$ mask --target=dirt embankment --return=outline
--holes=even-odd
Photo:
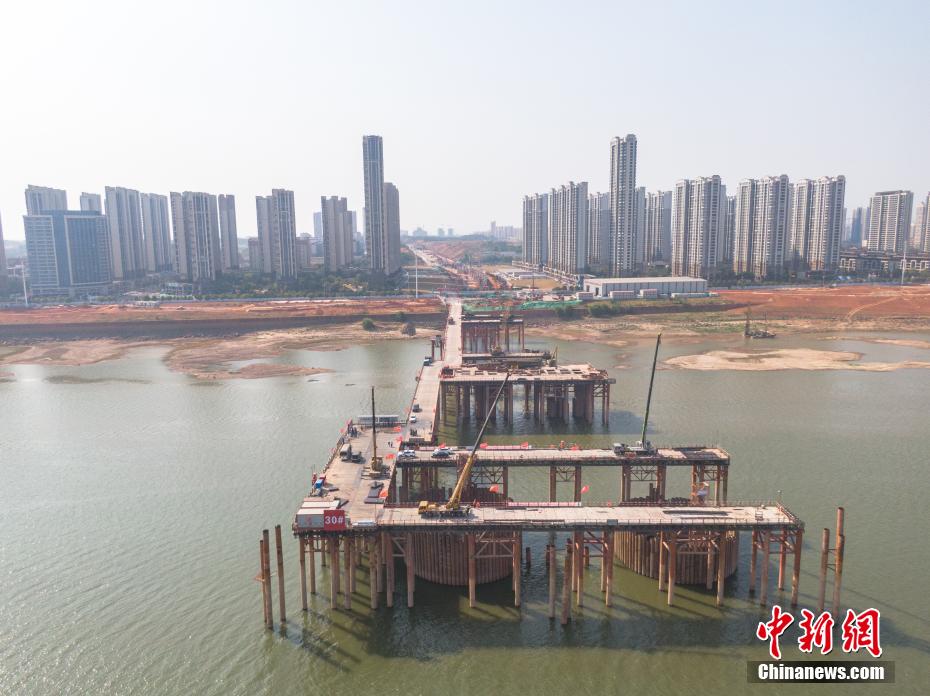
[[[358,321],[366,317],[385,320],[396,319],[403,315],[419,323],[433,322],[441,324],[446,316],[445,307],[435,298],[398,298],[373,300],[351,299],[302,301],[165,303],[158,307],[142,307],[119,305],[40,307],[0,310],[0,339],[8,342],[26,339],[127,338],[173,338],[198,335],[229,335],[244,332],[330,325]]]
[[[647,308],[606,318],[585,318],[563,321],[550,312],[548,318],[528,314],[528,335],[573,340],[582,340],[618,346],[653,337],[661,331],[664,338],[686,343],[742,334],[748,309],[754,329],[763,326],[780,335],[803,333],[819,333],[855,331],[930,331],[930,286],[852,286],[835,288],[721,291],[720,296],[725,304],[702,307],[670,304],[665,311],[651,311]]]
[[[904,361],[895,363],[881,362],[862,362],[862,354],[854,352],[805,349],[775,349],[766,351],[735,351],[717,350],[695,355],[674,357],[664,361],[663,365],[675,368],[704,371],[730,370],[743,371],[804,370],[849,370],[883,372],[901,369],[930,369],[930,361]]]
[[[394,322],[377,322],[375,330],[367,331],[358,323],[312,328],[254,332],[232,337],[192,338],[140,341],[105,339],[65,341],[45,341],[23,346],[7,346],[0,354],[0,365],[27,364],[78,366],[119,359],[138,347],[165,346],[169,348],[163,359],[171,370],[203,380],[246,379],[283,376],[300,376],[318,374],[328,370],[290,363],[267,362],[283,355],[288,350],[310,349],[315,350],[336,350],[350,346],[380,340],[402,340],[410,338],[400,331],[402,324]],[[253,360],[265,361],[238,366],[234,363]],[[14,376],[3,371],[6,377]]]

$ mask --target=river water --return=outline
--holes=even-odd
[[[397,607],[370,612],[360,596],[351,615],[331,611],[325,594],[311,598],[310,613],[300,613],[295,541],[285,537],[288,625],[271,633],[263,631],[256,543],[263,528],[289,524],[296,507],[346,419],[368,410],[369,387],[376,386],[380,412],[400,412],[408,402],[424,341],[361,345],[339,351],[287,353],[277,360],[333,370],[320,375],[204,383],[166,369],[161,348],[139,348],[123,359],[82,367],[13,365],[14,377],[0,383],[0,694],[274,694],[678,693],[840,693],[841,686],[746,685],[746,660],[767,658],[767,648],[753,637],[756,623],[767,614],[748,600],[747,538],[722,611],[704,589],[679,587],[676,607],[668,609],[654,582],[616,568],[613,609],[597,601],[597,571],[590,573],[587,605],[567,629],[549,622],[542,535],[525,535],[535,562],[524,574],[524,607],[514,609],[508,580],[478,588],[479,607],[469,610],[464,591],[418,581],[415,609],[405,608],[399,579]],[[668,369],[657,373],[650,432],[656,444],[719,444],[731,452],[730,498],[782,498],[807,524],[801,585],[801,606],[815,604],[821,527],[833,527],[836,505],[847,509],[847,550],[843,602],[859,610],[873,606],[882,610],[883,659],[896,661],[897,684],[869,689],[898,694],[925,693],[930,658],[930,614],[925,590],[930,572],[930,524],[926,510],[930,478],[930,370],[914,368],[885,372],[846,371],[703,372]],[[490,434],[490,441],[608,443],[639,439],[652,349],[647,343],[623,348],[558,341],[561,360],[607,366],[615,378],[609,429],[549,423],[541,433],[525,422]],[[915,347],[805,336],[766,341],[765,348],[804,347],[863,352],[865,361],[929,360],[930,351]],[[510,494],[519,499],[543,499],[549,482],[545,470],[513,472]],[[617,497],[617,472],[593,472],[584,479],[598,501]],[[737,341],[662,346],[663,357],[743,344]],[[787,657],[796,658],[794,626],[785,635]],[[684,476],[670,481],[669,492],[688,493]],[[367,578],[358,588],[367,598]]]

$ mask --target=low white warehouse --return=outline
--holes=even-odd
[[[632,293],[637,296],[650,295],[653,291],[659,296],[669,296],[674,293],[694,295],[707,293],[707,280],[693,277],[661,277],[657,278],[637,277],[630,278],[585,278],[584,283],[584,291],[592,293],[594,298],[610,298],[610,292],[617,292]]]

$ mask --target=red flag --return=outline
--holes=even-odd
[[[387,498],[388,496],[388,490],[387,488],[383,488],[379,493],[379,498]]]
[[[489,491],[493,493],[497,493],[499,490],[499,489],[498,485],[492,485],[491,487],[490,485]]]
[[[582,486],[582,487],[580,492],[583,494],[587,493],[589,490],[589,486],[587,485]]]
[[[389,460],[396,458],[394,453],[388,453],[385,458]]]
[[[524,442],[520,444],[521,448],[526,449],[529,447],[529,443],[528,442]]]
[[[480,449],[487,449],[488,447],[488,443],[484,443],[484,442],[480,444]]]

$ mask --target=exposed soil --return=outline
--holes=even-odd
[[[311,375],[328,371],[321,368],[270,362],[254,363],[237,368],[232,365],[236,362],[276,358],[286,351],[295,349],[336,350],[352,345],[380,340],[403,340],[411,338],[401,333],[402,324],[395,322],[378,322],[374,331],[364,330],[360,324],[339,324],[322,328],[307,328],[248,333],[240,336],[211,338],[192,338],[144,341],[125,341],[110,339],[38,342],[32,345],[5,347],[0,364],[37,364],[71,366],[87,365],[122,358],[132,349],[149,346],[169,346],[164,360],[169,369],[203,380],[217,380],[237,378],[251,379],[267,377]],[[2,374],[11,377],[11,372]]]
[[[895,363],[877,362],[861,362],[862,353],[835,351],[826,351],[810,349],[776,349],[756,352],[715,350],[700,354],[674,357],[664,361],[663,365],[675,368],[706,371],[725,370],[754,371],[789,370],[853,370],[882,372],[908,368],[917,368],[930,369],[930,362],[920,361],[904,361]]]

